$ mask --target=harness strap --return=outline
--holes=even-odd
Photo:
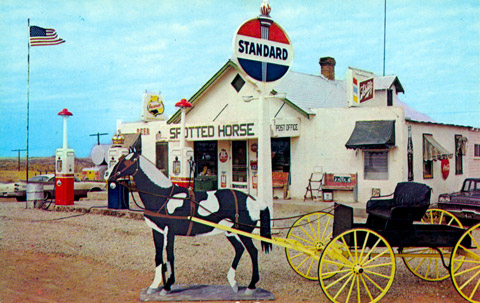
[[[195,193],[189,186],[188,191],[190,199],[190,217],[193,217],[195,214],[195,203],[196,205],[195,197]],[[192,220],[188,220],[190,221],[189,224],[186,236],[190,236],[191,231],[193,226],[193,222]]]
[[[234,190],[230,189],[234,198],[235,204],[235,220],[234,228],[237,229],[238,229],[239,225],[238,222],[239,216],[238,201],[237,196]]]

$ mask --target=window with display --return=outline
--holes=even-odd
[[[290,172],[290,137],[285,138],[272,138],[271,141],[272,163],[272,171],[277,172]]]
[[[232,141],[232,158],[233,162],[232,167],[233,173],[232,180],[235,182],[247,182],[247,151],[246,147],[247,147],[246,141]]]
[[[195,141],[194,144],[194,151],[196,167],[196,171],[195,176],[217,176],[217,141]]]

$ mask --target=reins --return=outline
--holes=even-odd
[[[224,218],[214,213],[200,204],[193,198],[192,200],[193,191],[189,191],[189,196],[182,198],[172,196],[174,189],[174,185],[169,195],[163,195],[142,190],[130,185],[129,179],[128,182],[124,182],[120,181],[119,183],[129,189],[132,199],[137,207],[147,215],[167,218],[188,220],[188,216],[174,216],[167,213],[163,214],[159,213],[166,205],[170,199],[175,199],[188,201],[207,212],[207,213],[220,219],[224,219],[228,221],[238,228],[238,226],[242,226],[251,228],[260,229],[261,227],[238,222],[238,204],[235,192],[232,189],[232,193],[236,202],[236,214],[235,223],[228,218]],[[135,190],[140,193],[144,193],[150,195],[166,199],[158,211],[151,211],[139,205],[133,194]],[[301,218],[305,214],[299,214],[301,215],[277,218],[272,218],[271,221],[282,221]],[[331,206],[320,210],[320,211],[325,213],[332,214],[336,206]],[[311,224],[320,219],[320,217],[304,224],[295,225],[294,227],[299,227]],[[293,228],[291,227],[270,227],[274,230],[283,230]]]

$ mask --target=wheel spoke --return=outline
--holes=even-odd
[[[353,287],[355,284],[356,279],[357,277],[356,275],[352,275],[352,280],[351,278],[350,286],[347,296],[346,302],[349,302],[351,294],[352,294]]]
[[[347,280],[338,291],[334,297],[335,300],[340,294],[346,286],[348,283],[353,277],[352,273]]]
[[[312,241],[309,241],[309,240],[296,235],[291,235],[291,236],[307,243],[313,245],[315,245],[315,243],[312,238]],[[302,228],[301,228],[302,230],[304,229]],[[311,240],[311,237],[310,238]]]
[[[321,237],[322,242],[324,238],[325,240],[325,235],[329,226],[330,226],[330,222],[331,218],[332,217],[328,216],[327,222],[324,229]],[[319,221],[318,223],[318,227],[319,233],[320,235],[320,230],[321,224],[320,226],[321,220],[317,220]],[[330,235],[333,233],[328,234]]]
[[[364,273],[367,273],[377,276],[384,278],[389,279],[390,277],[391,276],[380,273],[372,271],[366,270],[364,270]]]
[[[344,275],[340,277],[336,280],[331,283],[327,286],[326,285],[325,289],[328,289],[335,285],[343,280],[344,280],[350,276],[350,277],[352,276],[352,272],[350,271],[348,272]]]
[[[480,274],[480,271],[478,271],[468,279],[461,285],[460,284],[459,288],[462,289],[467,285]]]
[[[480,265],[478,266],[477,266],[470,268],[467,269],[459,272],[454,273],[453,276],[455,277],[463,275],[463,274],[471,272],[476,270],[480,270]]]
[[[373,297],[370,291],[370,290],[367,285],[364,278],[363,279],[363,275],[360,275],[360,277],[364,286],[365,290],[366,290],[368,295],[370,299],[370,301],[373,301]],[[360,291],[358,292],[360,293]],[[359,295],[360,298],[360,294]],[[360,300],[359,301],[360,303]]]
[[[473,295],[476,293],[478,288],[480,284],[480,279],[477,279],[476,285],[475,286],[470,294],[469,298],[472,299]]]
[[[391,262],[387,263],[377,264],[367,266],[365,265],[362,266],[362,268],[366,269],[366,268],[370,269],[380,267],[387,266],[391,266],[394,264]]]
[[[350,251],[350,249],[346,242],[345,238],[342,235],[341,239],[348,254],[350,258],[351,259],[346,258],[350,263],[351,264],[353,263],[349,260],[354,260],[354,259]]]
[[[384,288],[380,287],[373,279],[368,276],[370,275],[365,274],[361,276],[364,276],[376,287],[381,291],[383,292]]]
[[[378,245],[380,243],[381,239],[379,238],[374,245],[365,256],[363,260],[362,259],[361,263],[369,264],[364,262],[369,258],[371,254]]]
[[[383,256],[384,254],[389,253],[388,247],[387,249],[386,249],[382,252],[377,255],[369,260],[363,263],[363,266],[365,266],[369,264],[379,258]]]
[[[318,242],[318,238],[316,233],[315,232],[313,228],[312,223],[309,217],[307,217],[308,224],[310,227],[310,229],[314,238],[314,241],[317,242]]]

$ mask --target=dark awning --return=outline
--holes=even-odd
[[[376,121],[357,121],[354,129],[349,139],[345,145],[347,148],[354,149],[388,149],[391,147],[395,146],[395,120],[378,120]]]

